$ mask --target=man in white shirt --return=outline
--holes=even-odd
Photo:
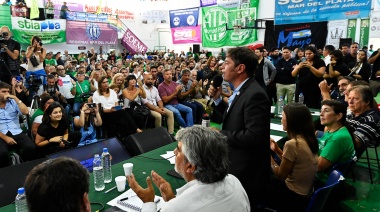
[[[145,84],[143,86],[144,89],[147,97],[142,99],[142,103],[146,105],[151,111],[151,115],[155,118],[155,127],[160,127],[162,124],[162,116],[166,116],[169,135],[174,133],[174,117],[173,112],[165,108],[163,102],[160,97],[158,91],[158,89],[154,86],[153,85],[154,81],[152,75],[150,74],[146,74],[144,80]]]
[[[76,88],[76,84],[74,80],[68,75],[66,75],[65,70],[65,69],[62,65],[58,65],[60,66],[57,66],[57,69],[59,77],[57,85],[58,85],[59,92],[64,96],[68,103],[65,108],[67,118],[68,116],[69,118],[70,111],[74,102],[74,93]]]
[[[175,195],[169,183],[154,171],[151,172],[151,177],[147,177],[147,184],[148,188],[144,189],[136,181],[133,174],[127,176],[128,183],[131,188],[143,202],[142,212],[149,212],[157,211],[157,207],[154,201],[155,193],[153,188],[152,181],[159,188],[161,195],[166,202],[163,206],[160,211],[164,212],[169,211],[185,211],[190,212],[195,211],[199,212],[220,211],[240,211],[238,212],[250,211],[250,204],[246,193],[239,180],[234,176],[228,173],[229,160],[228,159],[228,152],[227,137],[209,128],[197,125],[182,129],[177,132],[176,137],[178,141],[177,147],[174,151],[175,155],[175,170],[184,178],[187,183],[182,187],[177,190],[177,195]]]
[[[323,54],[324,58],[323,59],[327,67],[329,65],[331,61],[331,57],[330,56],[331,52],[335,50],[335,47],[332,45],[326,45],[323,50]]]

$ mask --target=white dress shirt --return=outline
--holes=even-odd
[[[180,211],[193,212],[233,212],[237,211],[242,212],[250,212],[250,204],[246,193],[239,180],[233,175],[229,174],[221,181],[209,184],[202,183],[197,180],[192,180],[177,190],[177,196],[164,204],[160,211],[163,212],[176,212]],[[147,203],[143,203],[142,212],[157,212],[156,204],[152,202]]]

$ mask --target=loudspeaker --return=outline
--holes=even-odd
[[[339,44],[339,48],[343,47],[341,46],[346,43],[351,45],[352,41],[352,38],[340,38]]]
[[[171,136],[165,128],[161,127],[156,127],[158,128],[150,129],[148,130],[140,133],[136,133],[131,135],[124,139],[123,138],[123,143],[125,146],[128,152],[133,156],[139,155],[146,152],[153,150],[173,142],[173,140]]]
[[[200,45],[198,44],[193,44],[193,53],[199,53],[200,51]]]

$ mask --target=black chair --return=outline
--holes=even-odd
[[[328,179],[324,187],[322,187],[315,191],[313,194],[306,210],[308,212],[318,212],[323,211],[324,206],[332,190],[338,186],[340,182],[340,181],[344,180],[343,174],[337,170],[333,170],[330,174]]]
[[[349,172],[351,172],[353,182],[355,182],[354,169],[357,161],[357,157],[355,156],[354,158],[344,162],[336,164],[333,166],[333,170],[337,170],[341,172],[346,179]]]
[[[365,147],[364,150],[363,154],[365,151],[366,156],[365,158],[367,161],[368,168],[369,172],[370,180],[371,184],[373,184],[372,170],[371,165],[371,160],[375,160],[377,161],[378,169],[379,171],[380,169],[380,165],[378,153],[377,149],[380,145],[380,141],[376,141],[375,144],[376,145]],[[376,159],[374,158],[370,158],[368,149],[374,149],[375,151],[375,153]],[[359,155],[358,157],[360,157]]]

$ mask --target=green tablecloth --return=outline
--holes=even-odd
[[[176,142],[157,149],[132,158],[122,162],[112,165],[113,182],[106,184],[105,190],[99,192],[94,190],[94,183],[92,173],[90,176],[90,186],[89,197],[91,202],[99,202],[103,204],[106,208],[110,208],[106,203],[121,194],[121,192],[119,192],[115,189],[106,194],[104,192],[116,185],[114,179],[117,176],[124,175],[124,173],[122,165],[127,162],[134,163],[133,172],[138,182],[144,187],[146,187],[146,177],[150,175],[151,170],[153,170],[162,176],[171,184],[173,189],[179,188],[185,184],[184,180],[166,174],[167,171],[174,168],[174,164],[170,164],[168,160],[164,159],[159,155],[166,154],[166,151],[171,151],[175,149],[177,144]],[[15,204],[11,204],[1,208],[0,209],[1,212],[15,212]],[[99,205],[92,205],[92,211],[99,209]],[[159,190],[154,186],[156,194],[160,196]],[[128,185],[126,189],[129,189]]]

